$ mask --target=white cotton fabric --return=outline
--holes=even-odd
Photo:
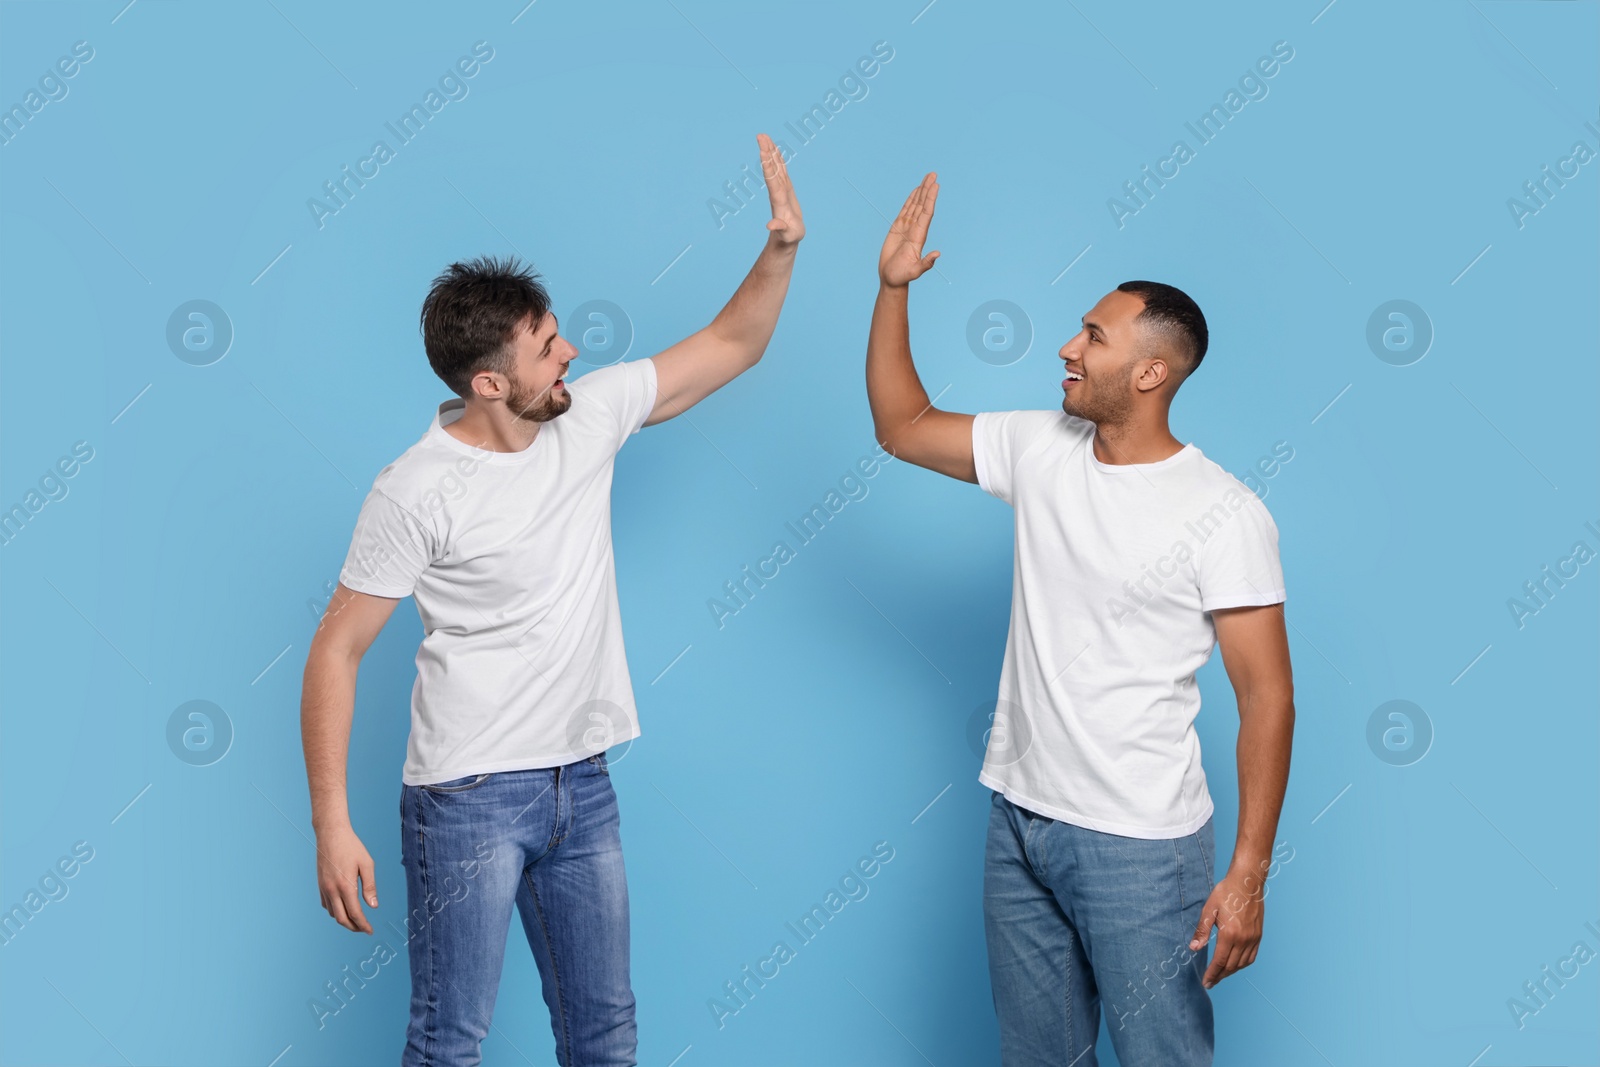
[[[1015,507],[1015,557],[1011,612],[995,717],[979,781],[1028,811],[1102,832],[1152,840],[1195,833],[1213,812],[1194,722],[1202,702],[1194,675],[1212,653],[1216,637],[1211,610],[1285,600],[1276,524],[1258,497],[1191,443],[1164,461],[1124,465],[1103,463],[1092,453],[1095,424],[1063,411],[1023,411],[978,413],[973,423],[973,448],[979,486]]]
[[[411,700],[411,725],[401,780],[410,785],[431,784],[480,773],[563,765],[639,735],[637,715],[625,654],[612,551],[610,504],[614,456],[647,417],[656,399],[655,364],[644,359],[598,368],[568,382],[571,406],[541,427],[530,447],[516,453],[494,452],[458,440],[442,429],[464,413],[464,399],[442,402],[423,438],[378,474],[359,514],[339,580],[350,589],[380,597],[413,597],[424,629]]]

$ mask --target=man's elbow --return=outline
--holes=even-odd
[[[1287,692],[1281,698],[1277,706],[1278,710],[1277,716],[1283,730],[1292,736],[1295,724],[1296,714],[1292,692]]]
[[[343,669],[353,671],[357,670],[368,646],[360,644],[358,636],[337,625],[335,620],[325,616],[322,622],[312,639],[307,653],[306,672]]]
[[[770,334],[764,338],[758,334],[753,335],[736,330],[731,330],[714,322],[702,330],[702,336],[719,351],[719,358],[741,367],[739,373],[758,364],[770,342]]]
[[[903,451],[906,443],[906,434],[903,428],[897,427],[892,427],[881,421],[875,419],[874,426],[874,435],[875,439],[885,451],[899,459],[904,457]]]
[[[1284,682],[1270,685],[1253,686],[1238,695],[1238,704],[1243,718],[1257,718],[1283,724],[1292,730],[1295,718],[1294,696],[1292,684]]]

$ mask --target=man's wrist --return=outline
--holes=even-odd
[[[353,828],[348,815],[348,811],[340,813],[331,813],[324,815],[313,815],[312,822],[314,834],[320,837],[324,834],[331,831],[338,831]]]
[[[775,253],[781,254],[792,255],[798,250],[799,241],[789,241],[783,238],[778,231],[768,230],[767,249]]]
[[[1270,852],[1257,853],[1253,850],[1246,851],[1236,848],[1224,877],[1250,879],[1253,885],[1259,885],[1264,882],[1272,866],[1272,856]]]

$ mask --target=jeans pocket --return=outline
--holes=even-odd
[[[468,791],[482,785],[495,775],[491,772],[475,775],[471,775],[460,778],[432,784],[425,784],[420,787],[430,792],[438,794],[453,794]]]
[[[609,767],[605,752],[600,752],[588,758],[587,762],[592,764],[603,774],[609,777]]]

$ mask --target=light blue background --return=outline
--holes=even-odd
[[[1592,1064],[1600,1055],[1600,961],[1589,964],[1519,1030],[1506,1002],[1582,942],[1598,950],[1595,655],[1600,564],[1590,563],[1519,630],[1506,601],[1596,533],[1596,161],[1519,229],[1505,203],[1579,141],[1597,145],[1597,7],[1578,3],[969,4],[500,3],[472,5],[108,2],[0,8],[0,106],[10,107],[79,39],[95,56],[0,154],[3,244],[0,506],[9,509],[80,439],[95,455],[4,549],[1,908],[11,909],[78,840],[95,855],[0,953],[0,1062],[7,1064],[389,1064],[399,1057],[410,980],[399,958],[320,1030],[307,1002],[374,949],[319,908],[297,716],[304,653],[370,479],[421,434],[446,391],[426,366],[416,320],[429,281],[447,262],[483,253],[524,254],[548,277],[561,315],[594,298],[626,308],[640,359],[706,323],[761,247],[764,204],[716,225],[706,202],[756,156],[754,134],[799,118],[881,39],[895,56],[790,164],[808,227],[787,306],[763,363],[691,413],[633,438],[617,459],[614,530],[627,644],[645,734],[615,765],[633,905],[642,1064],[996,1064],[998,1052],[980,925],[981,857],[988,802],[966,734],[973,711],[995,697],[1010,597],[1012,512],[974,487],[893,463],[722,630],[706,604],[873,447],[861,367],[885,218],[930,168],[943,187],[930,245],[944,254],[912,294],[913,347],[928,390],[955,411],[1057,407],[1060,347],[1101,294],[1130,277],[1177,283],[1206,310],[1212,350],[1173,410],[1173,431],[1242,478],[1281,441],[1294,456],[1263,484],[1280,533],[1299,713],[1294,768],[1278,836],[1295,855],[1272,880],[1260,961],[1215,990],[1220,1064]],[[350,767],[351,816],[378,863],[379,933],[405,912],[396,811],[419,623],[403,605],[363,663]],[[305,205],[480,39],[495,58],[322,229]],[[706,1005],[880,840],[895,859],[722,1030]],[[1282,39],[1295,58],[1121,230],[1106,205]],[[554,1062],[534,967],[515,925],[486,1063]],[[1202,672],[1201,735],[1226,857],[1237,817],[1233,695],[1217,655]],[[220,304],[236,332],[225,358],[202,368],[178,360],[164,338],[169,315],[193,298]],[[1026,357],[998,368],[967,349],[966,318],[991,298],[1019,303],[1036,333]],[[199,698],[223,707],[235,733],[224,759],[200,768],[176,759],[164,732],[174,708]],[[1436,336],[1419,363],[1390,366],[1364,340],[1369,315],[1392,298],[1424,307]],[[1367,746],[1368,717],[1393,698],[1424,708],[1436,736],[1421,761],[1393,767]]]

